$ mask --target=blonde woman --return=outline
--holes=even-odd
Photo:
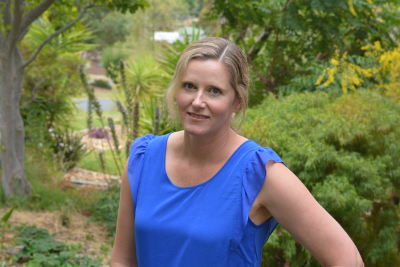
[[[172,119],[178,119],[185,130],[162,136],[147,135],[137,139],[132,145],[131,153],[123,174],[116,236],[110,265],[115,267],[130,266],[150,267],[159,266],[260,266],[263,245],[279,223],[298,241],[315,256],[323,266],[364,266],[358,250],[350,238],[338,223],[320,206],[301,182],[284,164],[276,153],[236,133],[231,126],[233,114],[240,113],[239,120],[243,121],[248,100],[249,71],[246,59],[239,47],[222,38],[204,38],[188,46],[181,56],[174,75],[166,92],[166,102]]]

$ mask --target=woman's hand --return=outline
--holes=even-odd
[[[111,258],[111,267],[119,267],[138,266],[136,257],[135,236],[134,220],[133,207],[133,201],[131,193],[130,186],[128,178],[127,169],[128,161],[127,161],[122,177],[121,189],[117,223],[116,234],[115,240]]]
[[[362,259],[354,243],[344,230],[336,221],[315,199],[299,179],[286,167],[282,164],[269,161],[266,165],[267,174],[265,181],[257,199],[286,230],[300,243],[324,266],[364,266]]]

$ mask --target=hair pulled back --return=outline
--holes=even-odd
[[[239,111],[242,115],[238,128],[239,128],[243,121],[248,103],[249,70],[246,58],[240,48],[236,44],[232,43],[225,39],[214,37],[207,37],[199,40],[189,45],[183,52],[177,64],[175,72],[165,93],[165,98],[166,104],[171,120],[175,123],[177,123],[177,112],[175,104],[177,92],[182,86],[181,81],[186,67],[190,60],[194,59],[213,60],[220,61],[228,72],[231,86],[235,91],[237,97],[241,100],[242,104]]]

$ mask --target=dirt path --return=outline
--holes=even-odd
[[[61,215],[60,211],[55,211],[51,212],[47,211],[39,211],[15,210],[8,221],[12,225],[11,230],[16,226],[22,224],[33,225],[39,228],[46,228],[50,234],[56,234],[55,240],[69,244],[73,244],[77,245],[81,243],[83,247],[82,254],[94,256],[99,255],[102,247],[103,249],[108,248],[108,252],[106,256],[103,260],[103,266],[109,266],[109,261],[111,253],[111,239],[107,235],[106,230],[96,223],[88,222],[89,217],[76,212],[69,214],[70,224],[68,227],[61,225],[60,215]],[[7,231],[5,235],[5,247],[12,247],[12,241],[16,233],[12,231]],[[6,208],[0,208],[0,214],[3,214],[9,210]]]

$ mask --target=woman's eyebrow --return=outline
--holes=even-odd
[[[189,83],[194,84],[194,82],[187,80],[182,80],[182,83]]]

